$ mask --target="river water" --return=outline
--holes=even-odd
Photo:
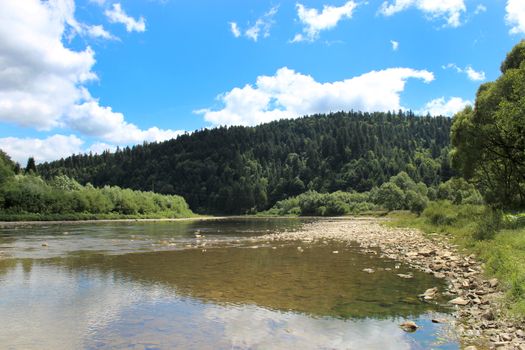
[[[442,300],[427,304],[417,299],[417,295],[434,286],[443,287],[441,281],[397,262],[364,252],[356,245],[333,242],[305,245],[298,242],[267,242],[254,240],[255,236],[288,230],[298,230],[307,221],[296,219],[227,219],[221,220],[174,222],[87,223],[0,228],[0,348],[11,349],[364,349],[459,349],[458,344],[451,340],[450,325],[432,323],[431,318],[448,318],[450,311]],[[413,320],[422,327],[416,332],[407,334],[397,326],[404,320]],[[413,279],[399,278],[398,273],[413,274]],[[363,272],[368,268],[374,269],[374,273]]]

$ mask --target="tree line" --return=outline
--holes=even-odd
[[[340,191],[366,192],[380,186],[392,177],[403,171],[415,181],[432,187],[449,179],[455,174],[450,162],[449,153],[451,119],[444,117],[419,117],[410,112],[384,113],[343,112],[315,115],[298,119],[277,121],[253,127],[234,126],[200,130],[162,143],[147,143],[97,155],[89,154],[73,155],[64,159],[39,165],[36,170],[47,180],[59,175],[67,175],[82,184],[90,183],[96,186],[112,185],[138,190],[181,195],[195,212],[237,214],[258,212],[272,207],[276,202],[310,191],[325,193]]]
[[[34,220],[47,219],[87,219],[133,217],[187,217],[193,215],[183,197],[172,195],[162,195],[150,192],[135,191],[114,186],[105,186],[97,188],[90,184],[82,185],[73,179],[63,175],[56,176],[46,181],[35,173],[34,160],[30,159],[24,171],[17,165],[4,152],[0,151],[0,220],[12,220],[29,219]]]

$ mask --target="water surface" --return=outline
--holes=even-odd
[[[394,261],[363,253],[357,246],[333,242],[306,245],[300,242],[272,243],[249,239],[262,234],[300,228],[303,221],[292,219],[238,219],[213,221],[157,223],[113,223],[39,226],[0,230],[0,250],[4,258],[0,262],[0,338],[1,347],[16,349],[106,348],[127,349],[242,349],[246,348],[267,349],[457,349],[458,345],[448,339],[448,327],[429,322],[432,317],[445,317],[450,310],[438,303],[423,303],[416,297],[426,289],[441,285],[439,280]],[[405,319],[414,320],[423,327],[415,333],[405,333],[397,325]],[[413,273],[413,279],[398,278],[397,273]],[[374,274],[362,272],[366,268],[374,268]]]

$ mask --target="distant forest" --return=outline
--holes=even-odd
[[[343,112],[277,121],[254,127],[223,127],[202,130],[160,143],[147,143],[97,155],[89,154],[77,155],[37,166],[38,173],[48,180],[58,175],[66,175],[84,184],[90,183],[95,186],[113,185],[138,190],[180,195],[185,198],[193,211],[204,213],[241,214],[266,210],[279,201],[311,190],[323,193],[342,191],[365,192],[381,185],[403,170],[415,181],[434,187],[454,176],[449,157],[450,134],[452,119],[444,117],[422,117],[403,111],[397,113],[377,113]]]

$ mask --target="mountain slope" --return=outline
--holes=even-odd
[[[194,211],[213,213],[241,213],[268,208],[277,201],[310,189],[321,192],[341,190],[364,191],[381,184],[400,171],[405,171],[415,180],[431,185],[447,179],[451,176],[448,155],[449,136],[451,119],[443,117],[417,117],[410,113],[380,113],[341,112],[328,115],[318,115],[291,120],[282,120],[254,127],[223,127],[198,131],[165,142],[140,145],[100,155],[74,155],[65,159],[40,165],[37,169],[45,178],[64,173],[83,183],[89,182],[96,186],[111,185],[183,196]]]

